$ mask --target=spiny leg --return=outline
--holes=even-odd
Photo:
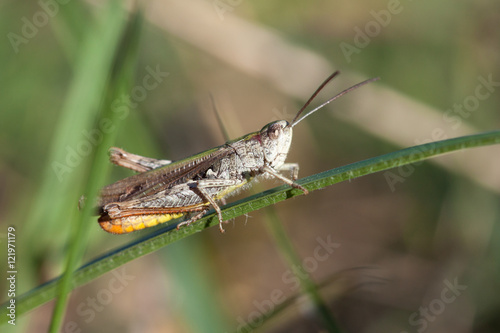
[[[188,226],[192,223],[200,219],[209,209],[209,207],[206,207],[206,208],[195,215],[188,220],[186,221],[181,222],[176,226],[177,230],[184,226]]]
[[[242,182],[240,180],[226,179],[206,179],[208,180],[191,181],[187,183],[190,189],[195,193],[202,199],[204,203],[208,204],[213,207],[217,214],[219,222],[219,228],[222,233],[226,232],[222,226],[224,221],[222,217],[222,212],[220,207],[217,203],[212,197],[206,190],[208,188],[224,188],[234,186],[236,186]],[[206,211],[198,214],[189,220],[180,224],[180,226],[188,225],[201,218]]]
[[[226,232],[225,231],[222,226],[223,221],[221,209],[220,208],[213,198],[207,193],[203,187],[198,186],[198,187],[193,188],[193,189],[201,198],[207,202],[211,203],[210,204],[215,210],[217,214],[219,222],[219,228],[221,232],[222,233]]]

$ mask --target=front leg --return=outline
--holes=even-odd
[[[273,168],[267,165],[265,165],[265,166],[261,168],[261,171],[267,173],[289,185],[295,188],[300,189],[306,196],[309,192],[307,189],[300,185],[294,182],[294,180],[289,179],[285,177],[280,174]],[[297,170],[296,173],[298,173],[298,169]],[[296,165],[297,169],[298,165]],[[293,178],[293,173],[292,176]]]
[[[291,176],[291,180],[294,181],[298,179],[299,165],[298,163],[285,163],[280,166],[281,167],[276,168],[277,171],[286,172],[290,172]]]

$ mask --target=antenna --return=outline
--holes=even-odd
[[[346,94],[351,91],[356,89],[368,83],[376,81],[380,79],[379,77],[372,78],[359,83],[352,86],[348,88],[336,95],[331,98],[319,106],[308,112],[303,116],[299,120],[298,118],[303,111],[325,86],[335,77],[341,72],[336,71],[327,78],[317,89],[309,99],[299,111],[295,117],[291,122],[290,127],[294,127],[296,125],[301,121],[310,115],[319,110],[338,98]]]

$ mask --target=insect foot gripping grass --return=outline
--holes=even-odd
[[[292,128],[305,118],[346,93],[379,78],[367,80],[348,88],[299,118],[300,115],[326,84],[339,74],[338,70],[328,77],[313,94],[290,123],[284,120],[275,121],[266,125],[259,131],[251,133],[214,148],[178,161],[158,160],[129,153],[121,149],[112,147],[110,151],[110,158],[112,163],[131,169],[139,173],[102,188],[98,202],[99,217],[98,221],[104,230],[116,234],[123,234],[157,225],[184,216],[188,218],[179,224],[177,228],[188,225],[199,219],[212,207],[217,213],[220,231],[224,232],[222,214],[218,202],[248,185],[256,177],[276,178],[291,186],[302,190],[304,194],[308,194],[308,190],[296,183],[298,172],[298,163],[285,163],[292,139]],[[290,172],[291,179],[281,175],[280,171]]]

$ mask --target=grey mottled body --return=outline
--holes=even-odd
[[[130,215],[154,214],[167,208],[172,212],[176,207],[185,211],[200,211],[204,213],[211,205],[218,213],[221,224],[222,217],[216,201],[220,200],[248,184],[256,177],[261,176],[276,177],[293,186],[300,188],[307,193],[305,189],[279,174],[278,171],[287,170],[292,171],[292,179],[296,178],[298,171],[298,164],[285,164],[292,137],[292,129],[286,121],[277,121],[264,126],[261,131],[252,133],[205,152],[177,162],[153,159],[131,154],[117,148],[111,148],[111,161],[117,164],[142,173],[121,180],[102,189],[98,205],[101,216],[107,221]],[[183,224],[190,224],[193,219]]]
[[[124,179],[103,188],[98,203],[100,216],[99,223],[104,230],[114,233],[124,233],[149,227],[188,214],[195,213],[192,218],[178,225],[187,225],[197,220],[212,206],[217,212],[220,230],[224,231],[222,226],[223,220],[221,210],[217,202],[247,185],[256,177],[265,176],[276,178],[307,193],[305,188],[294,182],[298,175],[298,164],[289,164],[285,162],[292,140],[292,128],[305,118],[346,93],[378,78],[368,80],[348,88],[299,118],[300,115],[322,88],[340,72],[335,72],[323,82],[290,123],[284,120],[277,121],[266,125],[259,131],[228,142],[223,145],[179,161],[158,160],[131,154],[117,148],[111,148],[111,161],[116,164],[142,173]],[[291,180],[278,172],[289,170],[292,175]]]

